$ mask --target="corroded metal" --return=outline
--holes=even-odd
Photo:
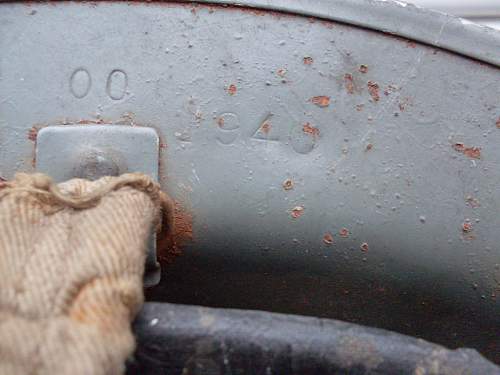
[[[180,227],[163,258],[170,262],[181,253],[165,270],[162,283],[147,295],[153,300],[259,309],[328,317],[390,329],[454,347],[472,346],[500,363],[500,304],[499,217],[500,188],[500,72],[498,66],[498,33],[414,7],[382,1],[246,1],[247,6],[158,2],[128,2],[0,4],[0,175],[8,179],[17,171],[32,171],[37,130],[49,125],[109,123],[113,126],[145,126],[155,128],[160,136],[160,183],[177,202]]]

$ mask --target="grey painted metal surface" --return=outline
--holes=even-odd
[[[54,4],[1,4],[0,18],[0,174],[9,179],[16,171],[32,171],[36,130],[48,125],[112,123],[116,126],[153,126],[161,137],[160,182],[180,206],[181,237],[192,241],[177,244],[184,254],[165,270],[161,284],[149,292],[150,299],[269,310],[331,317],[395,330],[452,346],[472,346],[500,362],[499,344],[500,218],[500,128],[500,69],[435,47],[346,24],[288,14],[243,8],[171,3],[60,3]],[[385,1],[291,2],[286,9],[392,31],[498,64],[498,33],[470,27],[453,18]],[[256,1],[248,4],[281,10],[285,5],[280,0],[263,4]]]
[[[285,0],[244,0],[236,2],[229,0],[218,0],[214,3],[245,6],[289,12],[336,21],[382,31],[443,48],[485,61],[496,65],[500,65],[500,54],[497,49],[500,44],[500,32],[458,17],[417,6],[403,1],[383,0],[316,0],[312,2],[308,0],[297,0],[293,1]],[[213,3],[211,0],[203,0],[200,2]]]
[[[145,174],[158,181],[159,138],[155,130],[147,127],[115,126],[109,124],[97,125],[87,125],[48,126],[43,128],[37,133],[35,157],[37,171],[48,174],[56,181],[60,182],[75,178],[85,178],[93,180],[109,175],[116,176],[124,173],[139,172]],[[161,274],[156,252],[156,236],[152,233],[148,249],[144,279],[144,284],[148,287],[158,284]]]

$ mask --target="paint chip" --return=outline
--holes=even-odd
[[[306,65],[310,65],[313,64],[313,58],[309,56],[305,56],[303,59],[303,63]]]
[[[369,248],[369,247],[368,243],[365,242],[360,245],[360,249],[364,252],[368,252]]]
[[[471,223],[466,221],[462,225],[462,230],[464,233],[468,233],[472,231],[473,228]]]
[[[481,157],[481,149],[477,147],[466,147],[463,143],[459,142],[455,143],[452,147],[457,151],[462,153],[468,157],[474,159],[480,159]]]
[[[284,190],[289,190],[293,189],[294,185],[292,180],[289,178],[285,180],[282,185]]]
[[[300,206],[297,206],[292,209],[291,214],[292,218],[297,219],[295,218],[299,218],[302,215],[304,211],[304,207]]]
[[[334,240],[334,239],[331,233],[326,233],[323,237],[323,241],[326,245],[330,245],[333,244]]]
[[[230,96],[231,95],[235,95],[237,91],[237,88],[235,84],[230,84],[227,89],[227,90]]]
[[[283,78],[286,75],[287,71],[285,68],[281,68],[279,69],[278,69],[276,73],[277,73],[277,75]]]
[[[378,102],[380,99],[379,89],[379,85],[376,82],[370,81],[367,84],[368,90],[373,101]]]
[[[339,235],[344,238],[345,238],[349,237],[350,233],[348,229],[346,228],[342,228],[341,230],[340,228]]]
[[[361,64],[359,68],[359,72],[364,73],[362,74],[366,74],[368,71],[368,66],[364,64]]]
[[[306,122],[303,126],[303,132],[307,134],[311,135],[314,137],[319,136],[319,129],[313,126],[308,122]]]

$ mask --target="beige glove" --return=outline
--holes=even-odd
[[[59,375],[101,375],[122,374],[125,368],[124,361],[134,350],[134,339],[129,325],[143,302],[142,280],[146,250],[145,245],[150,232],[159,224],[163,210],[164,227],[172,227],[172,205],[156,184],[147,177],[139,174],[126,174],[119,177],[106,177],[94,182],[77,179],[55,186],[47,176],[39,174],[30,175],[18,174],[12,182],[0,182],[0,375]]]

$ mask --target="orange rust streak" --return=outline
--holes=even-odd
[[[166,237],[158,236],[157,246],[158,254],[158,260],[163,264],[171,264],[177,256],[182,255],[182,247],[188,242],[193,241],[192,215],[183,208],[179,202],[174,202],[174,226],[171,234]]]

